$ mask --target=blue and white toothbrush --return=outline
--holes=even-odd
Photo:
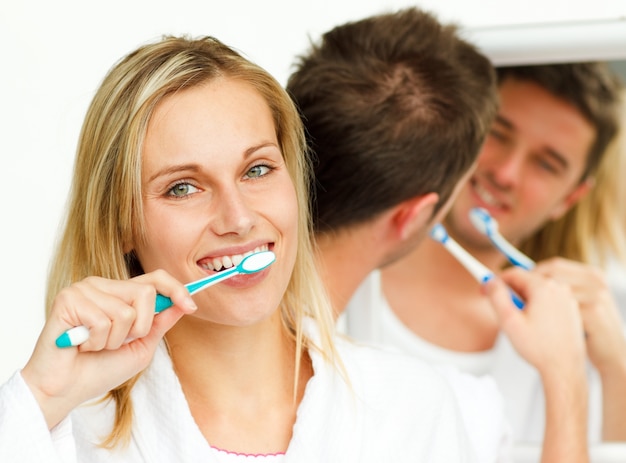
[[[495,275],[492,271],[479,261],[449,236],[444,226],[440,224],[436,224],[430,231],[431,238],[440,243],[461,263],[480,284],[484,284],[491,280]],[[511,290],[511,298],[516,307],[520,309],[524,309],[524,303],[518,295]]]
[[[494,246],[514,265],[518,266],[527,270],[534,269],[535,262],[516,248],[499,233],[497,221],[491,216],[487,210],[478,207],[470,210],[469,215],[470,220],[476,229],[489,238]]]
[[[270,251],[262,251],[250,255],[246,257],[237,265],[223,271],[195,281],[185,285],[190,295],[194,294],[215,284],[240,274],[250,274],[258,272],[266,268],[274,262],[276,258],[274,253]],[[85,326],[77,326],[66,331],[56,339],[56,343],[57,347],[62,348],[77,346],[88,340],[89,336],[89,329]],[[173,303],[169,297],[157,293],[155,304],[155,313],[159,313],[173,305]]]

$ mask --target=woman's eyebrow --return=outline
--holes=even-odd
[[[244,151],[244,159],[247,158],[257,151],[259,150],[267,147],[279,149],[279,148],[275,142],[265,142],[258,145],[253,146],[249,148]]]
[[[161,176],[168,175],[181,172],[191,172],[195,173],[199,172],[201,168],[198,164],[193,163],[191,164],[176,165],[168,166],[158,171],[148,178],[149,183],[150,182]]]
[[[181,172],[186,172],[197,173],[201,171],[201,166],[196,163],[185,164],[168,166],[159,170],[147,179],[150,182],[161,176],[174,174]],[[269,147],[279,149],[275,142],[266,142],[248,148],[243,153],[243,158],[246,159],[261,149]]]

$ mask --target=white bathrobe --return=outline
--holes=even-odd
[[[338,338],[338,349],[352,385],[347,385],[339,373],[313,349],[309,353],[313,363],[314,375],[309,381],[294,424],[292,438],[285,456],[287,462],[307,463],[460,462],[475,461],[451,391],[446,381],[428,365],[413,358],[379,349],[359,346]],[[80,407],[50,432],[47,428],[39,407],[18,371],[0,390],[0,462],[169,462],[216,462],[214,454],[194,421],[164,345],[160,345],[151,364],[136,384],[132,393],[134,417],[130,446],[111,451],[100,448],[97,444],[110,432],[115,406],[110,402]],[[315,329],[309,326],[307,330],[315,336]]]

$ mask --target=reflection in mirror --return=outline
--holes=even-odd
[[[621,137],[618,141],[614,158],[615,168],[619,173],[619,191],[617,197],[617,201],[621,204],[623,221],[622,224],[622,233],[626,234],[626,182],[622,179],[626,179],[626,132],[626,100],[626,90],[624,93],[622,131]],[[620,312],[623,321],[626,321],[626,265],[622,264],[618,261],[613,260],[608,263],[608,277],[610,286],[613,294],[616,299]],[[614,71],[619,74],[626,86],[626,60],[620,60],[618,61],[610,61],[609,64]]]
[[[609,64],[613,70],[619,74],[624,82],[626,82],[626,60],[620,60],[616,61],[609,61]]]
[[[589,360],[589,428],[591,461],[597,463],[626,462],[626,444],[618,442],[626,442],[626,342],[625,338],[626,304],[626,190],[623,179],[626,175],[626,148],[624,135],[626,104],[623,100],[626,93],[622,90],[622,102],[613,106],[615,119],[622,132],[603,152],[603,158],[592,177],[589,190],[576,201],[563,217],[544,225],[532,232],[532,237],[518,240],[521,250],[535,260],[549,263],[543,270],[551,277],[569,284],[578,300],[586,335],[586,347]],[[504,144],[527,148],[529,153],[548,140],[555,140],[551,148],[558,147],[559,125],[550,126],[549,106],[543,104],[544,94],[507,81],[508,77],[521,78],[521,74],[501,74],[501,109],[491,134],[486,143],[485,147],[498,143],[504,153]],[[540,461],[541,446],[532,443],[540,441],[543,433],[542,417],[531,411],[542,388],[538,378],[535,384],[536,392],[519,400],[525,386],[522,376],[511,367],[509,378],[497,378],[507,402],[519,407],[513,414],[524,419],[517,423],[513,420],[515,442],[521,442],[515,449],[516,461]],[[523,126],[532,117],[534,123],[550,128],[551,137],[537,138]],[[611,68],[626,85],[626,60],[608,61]],[[590,267],[584,268],[575,261],[586,262],[606,270],[608,290]],[[602,101],[597,116],[599,120],[612,111],[610,102]],[[549,256],[566,256],[571,263],[550,264]],[[581,147],[585,137],[577,138],[577,132],[571,132],[568,140]],[[592,140],[597,138],[600,125],[594,125]],[[568,114],[563,111],[559,121],[567,121]],[[489,173],[495,180],[498,174],[495,169]],[[545,194],[544,202],[552,201],[550,195]],[[534,114],[530,107],[543,108]],[[558,113],[554,111],[552,120],[557,119]],[[559,93],[551,90],[552,96]]]
[[[597,61],[604,61],[626,82],[626,16],[618,15],[602,20],[572,21],[495,26],[470,29],[468,37],[488,55],[496,66],[527,65]],[[622,185],[626,176],[626,137],[622,136],[606,154],[605,163],[596,175],[595,186],[579,203],[581,213],[577,220],[572,220],[562,232],[561,236],[565,236],[567,231],[587,227],[590,232],[587,237],[591,242],[593,235],[593,224],[611,223],[608,240],[624,240],[626,233],[626,187]],[[589,365],[590,376],[589,429],[591,463],[614,463],[626,461],[626,443],[609,441],[625,441],[623,434],[600,436],[607,428],[616,427],[609,422],[602,422],[603,417],[609,417],[622,431],[626,429],[626,423],[620,423],[626,416],[626,354],[612,355],[618,367],[610,370],[616,373],[611,381],[602,381],[598,372]],[[619,259],[619,250],[611,249],[612,253],[605,268],[608,283],[610,294],[602,311],[605,315],[603,329],[612,334],[593,336],[595,340],[611,341],[609,353],[626,352],[624,337],[626,314],[626,267]],[[542,448],[536,440],[525,443],[516,438],[513,461],[527,463],[541,461]],[[508,381],[509,393],[523,391],[524,385],[509,376]],[[543,398],[540,381],[536,382],[533,396]],[[582,278],[582,286],[588,288],[591,278]],[[595,311],[586,309],[581,312],[588,318]],[[602,291],[603,284],[595,285],[595,295]],[[525,415],[534,414],[528,410],[517,410]],[[602,395],[612,398],[603,402]],[[622,106],[622,113],[626,114],[626,107]],[[514,371],[515,367],[510,366],[508,371]],[[544,429],[538,429],[540,436]],[[589,335],[586,342],[591,343]],[[613,212],[603,215],[608,210]]]

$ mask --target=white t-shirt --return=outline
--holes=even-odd
[[[425,360],[431,364],[445,366],[483,378],[493,378],[502,396],[493,398],[497,404],[503,397],[506,420],[512,428],[513,440],[516,444],[523,443],[539,444],[543,441],[545,423],[544,414],[545,402],[540,378],[535,369],[518,354],[504,335],[499,336],[494,347],[490,350],[476,353],[465,353],[445,349],[424,340],[408,329],[390,308],[381,289],[380,272],[375,270],[363,283],[354,295],[342,317],[341,323],[347,333],[357,339],[395,347]],[[601,385],[597,374],[589,367],[590,412],[589,423],[589,438],[592,443],[599,442],[601,434]],[[488,398],[484,405],[485,411],[490,407]],[[491,442],[498,443],[495,435]],[[465,405],[460,402],[462,411]]]
[[[504,400],[493,378],[489,375],[494,359],[495,352],[490,351],[474,354],[456,352],[441,348],[425,341],[418,337],[401,322],[390,309],[383,295],[380,284],[380,273],[376,270],[359,287],[338,322],[340,329],[355,339],[377,345],[388,346],[422,359],[436,367],[450,383],[457,399],[470,441],[475,451],[478,461],[486,463],[511,461],[512,436],[510,426],[505,415]]]

